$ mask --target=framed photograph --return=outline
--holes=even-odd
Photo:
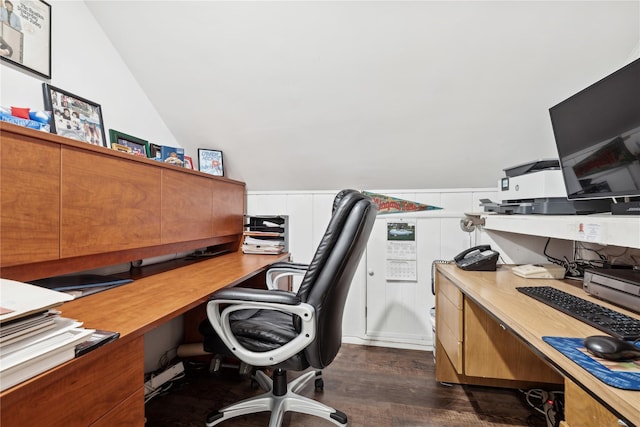
[[[51,79],[51,6],[46,2],[39,0],[0,0],[0,59],[43,77]]]
[[[155,160],[160,161],[162,160],[162,154],[161,152],[162,146],[157,144],[151,143],[149,143],[149,152],[148,157]]]
[[[222,151],[216,150],[198,148],[199,170],[203,172],[217,176],[224,176],[223,161],[223,156]]]
[[[109,133],[111,148],[123,152],[128,152],[134,155],[147,158],[149,155],[149,142],[145,140],[117,131],[113,129],[109,129]],[[123,149],[122,147],[128,148],[130,150]]]
[[[100,146],[108,147],[105,134],[101,109],[100,105],[58,88],[52,86],[43,82],[43,87],[44,103],[45,109],[52,112],[51,127],[51,132],[63,136]]]
[[[193,159],[189,156],[184,156],[184,167],[190,169],[194,169],[193,164]]]

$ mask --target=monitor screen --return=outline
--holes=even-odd
[[[640,58],[551,108],[550,115],[561,167],[569,199],[613,198],[627,196],[633,197],[640,196]]]

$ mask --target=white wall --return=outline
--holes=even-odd
[[[48,81],[4,62],[0,66],[0,105],[5,106],[27,107],[33,110],[43,110],[42,82],[45,82],[101,105],[106,137],[110,128],[164,145],[181,146],[163,121],[115,49],[82,1],[67,1],[53,0],[48,2],[52,7],[52,78]]]

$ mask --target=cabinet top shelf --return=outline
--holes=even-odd
[[[508,215],[482,214],[481,217],[485,219],[485,229],[489,230],[515,233],[519,234],[554,238],[600,244],[634,248],[640,248],[640,216],[614,216],[610,214],[575,215]]]
[[[120,152],[104,147],[94,145],[55,134],[0,121],[0,132],[3,140],[6,134],[10,133],[41,142],[45,142],[55,144],[66,147],[78,149],[88,152],[92,152],[98,155],[109,156],[127,160],[128,161],[145,163],[162,168],[165,168],[190,174],[194,174],[215,180],[244,185],[246,183],[225,177],[221,177],[208,174],[199,171],[167,164],[151,159]]]

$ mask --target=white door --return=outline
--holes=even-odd
[[[474,235],[462,231],[459,225],[460,215],[451,216],[392,218],[381,216],[377,219],[371,236],[369,240],[366,255],[367,278],[366,295],[366,335],[368,339],[421,347],[431,349],[433,342],[428,310],[435,305],[431,287],[433,260],[451,260],[454,255],[473,244]],[[389,256],[387,249],[387,222],[415,221],[416,270],[416,280],[387,280],[386,269]]]

